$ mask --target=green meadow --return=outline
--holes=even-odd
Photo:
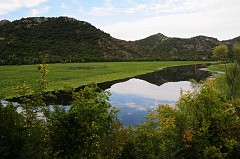
[[[112,62],[90,63],[80,63],[58,64],[46,64],[49,72],[45,78],[48,82],[48,90],[59,90],[64,89],[65,86],[70,86],[74,88],[87,84],[95,82],[96,83],[104,82],[128,77],[132,77],[138,75],[162,69],[166,67],[174,66],[187,65],[195,64],[206,63],[201,61],[163,61],[161,62]],[[25,81],[29,86],[34,85],[40,76],[40,74],[37,70],[37,65],[27,65],[11,66],[0,66],[0,88],[1,86],[0,99],[10,98],[14,96],[14,89]]]
[[[225,71],[225,64],[214,64],[216,65],[212,65],[208,66],[207,70],[215,72],[219,72],[219,74],[218,74],[214,77],[216,81],[216,85],[218,89],[219,90],[224,94],[228,95],[229,93],[229,88],[227,84]],[[226,66],[229,67],[231,66],[229,65],[233,65],[233,63],[228,63]]]

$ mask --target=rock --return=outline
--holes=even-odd
[[[1,20],[0,22],[0,26],[10,23],[12,23],[8,20]]]

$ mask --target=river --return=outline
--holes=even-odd
[[[168,104],[173,107],[174,107],[180,96],[180,90],[191,90],[191,83],[188,81],[191,79],[198,81],[207,79],[211,74],[210,72],[199,69],[207,67],[207,63],[202,65],[196,65],[180,66],[165,68],[159,71],[148,73],[143,75],[139,75],[134,77],[101,83],[98,84],[101,89],[105,90],[110,91],[111,95],[109,98],[109,102],[119,110],[120,110],[117,115],[123,125],[135,125],[139,123],[143,123],[145,120],[144,116],[148,115],[148,111],[156,108],[158,104]],[[70,95],[61,90],[57,95],[57,100],[51,99],[50,101],[60,105],[69,105],[72,99]],[[16,98],[11,101],[20,101]],[[83,88],[84,87],[79,87],[77,91]],[[6,105],[6,101],[1,101],[4,102]]]

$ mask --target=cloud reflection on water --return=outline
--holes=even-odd
[[[133,78],[133,79],[128,80],[128,81],[115,84],[109,89],[111,93],[115,93],[121,95],[133,95],[140,96],[144,98],[152,99],[156,100],[175,101],[177,101],[179,99],[180,95],[180,91],[181,89],[186,90],[191,90],[191,84],[189,81],[171,82],[164,83],[163,85],[159,86],[152,84],[140,79]]]
[[[186,91],[188,90],[192,90],[190,81],[170,82],[165,83],[159,86],[153,84],[140,79],[133,78],[127,81],[119,83],[112,85],[110,89],[108,89],[111,93],[110,99],[110,103],[115,106],[119,111],[118,116],[123,124],[126,125],[144,121],[143,116],[147,115],[148,110],[151,110],[156,108],[158,104],[168,104],[174,107],[180,96],[180,90],[182,89]]]

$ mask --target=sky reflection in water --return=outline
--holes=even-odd
[[[179,99],[180,95],[180,89],[187,90],[192,90],[190,81],[168,82],[158,86],[143,80],[134,78],[127,81],[119,83],[112,85],[110,89],[108,89],[111,93],[110,99],[110,103],[114,106],[119,110],[118,116],[121,121],[124,125],[140,123],[145,122],[143,117],[147,115],[148,111],[156,108],[158,104],[168,104],[174,107],[175,103]]]
[[[149,110],[155,109],[158,104],[168,104],[173,107],[174,107],[176,103],[180,96],[180,90],[191,90],[191,83],[187,81],[191,79],[195,79],[197,81],[204,80],[213,74],[212,73],[205,71],[199,69],[207,67],[207,63],[202,65],[192,65],[172,67],[166,68],[158,71],[136,76],[130,79],[122,79],[118,80],[99,83],[99,87],[104,90],[109,90],[112,94],[109,99],[111,104],[121,111],[117,114],[122,123],[126,126],[130,124],[134,126],[134,125],[138,123],[142,123],[146,120],[143,117],[147,115]],[[51,98],[45,100],[48,105],[56,104],[54,105],[61,105],[68,109],[72,102],[72,96],[67,93],[63,91],[55,92],[56,98]],[[21,100],[18,98],[13,98],[11,102],[18,102]],[[75,90],[78,91],[83,88],[82,86]]]

